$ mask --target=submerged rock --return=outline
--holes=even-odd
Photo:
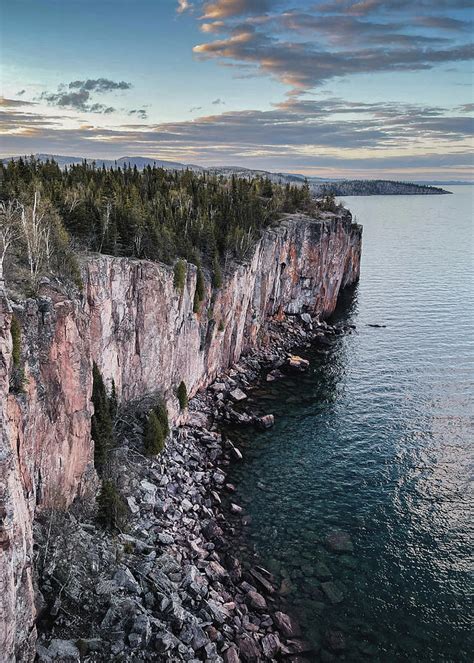
[[[287,614],[279,611],[277,611],[273,618],[277,627],[281,634],[289,638],[301,636],[301,631],[299,626],[293,618]]]
[[[342,591],[331,581],[321,583],[321,588],[327,598],[332,604],[336,604],[342,602],[344,598]]]
[[[269,414],[257,418],[255,421],[257,427],[261,429],[261,430],[265,430],[271,428],[274,424],[275,419],[273,414]]]
[[[325,541],[326,546],[331,550],[337,552],[345,553],[349,552],[353,552],[354,547],[350,537],[348,533],[341,531],[333,531],[326,536]]]

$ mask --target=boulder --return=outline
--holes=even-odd
[[[288,614],[278,611],[273,616],[276,626],[282,635],[288,638],[297,637],[301,636],[301,631],[299,625]]]
[[[230,647],[223,653],[223,657],[224,663],[241,663],[241,660],[239,656],[235,647]]]
[[[274,424],[274,416],[273,414],[269,414],[256,418],[255,422],[258,428],[262,429],[260,430],[265,430],[271,428]]]
[[[261,594],[256,591],[250,590],[246,595],[246,600],[249,606],[257,610],[261,611],[266,610],[267,606],[266,600]]]
[[[276,657],[280,650],[281,644],[277,634],[272,633],[265,635],[261,642],[262,647],[264,655],[267,659],[272,659]]]
[[[229,395],[235,402],[240,402],[246,399],[247,395],[238,387],[237,388],[230,392]]]
[[[47,651],[48,655],[52,661],[60,661],[63,663],[74,663],[80,661],[80,654],[79,650],[73,641],[69,640],[53,639]]]
[[[257,661],[261,660],[261,651],[259,646],[257,642],[251,637],[247,635],[243,635],[238,639],[238,643],[239,651],[241,658],[245,661],[249,663],[254,663]]]
[[[304,359],[297,355],[290,355],[287,361],[287,366],[291,369],[295,371],[303,372],[309,370],[309,361]]]

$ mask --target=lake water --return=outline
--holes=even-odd
[[[276,416],[275,428],[263,433],[243,429],[232,433],[244,452],[244,462],[232,466],[231,479],[237,484],[237,500],[253,518],[246,530],[245,542],[275,574],[287,594],[288,608],[297,614],[317,652],[310,660],[332,660],[330,650],[336,660],[415,661],[473,661],[474,643],[472,637],[473,551],[472,479],[474,434],[472,402],[474,387],[473,188],[453,186],[454,196],[397,196],[344,198],[347,205],[364,228],[360,285],[343,297],[335,317],[357,325],[355,333],[339,338],[328,355],[309,350],[300,352],[312,362],[309,374],[258,387],[252,397],[252,406]],[[333,531],[346,532],[353,542],[353,553],[336,553],[327,548],[325,537]],[[343,601],[332,605],[322,587],[329,572],[336,592]],[[344,650],[336,651],[342,635]],[[372,323],[387,325],[383,328],[368,327]]]

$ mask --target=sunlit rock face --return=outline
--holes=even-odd
[[[206,295],[198,313],[192,312],[197,269],[189,264],[183,293],[175,289],[172,268],[152,262],[102,256],[86,259],[83,265],[84,290],[81,297],[73,300],[55,295],[25,302],[15,310],[22,326],[22,362],[25,372],[24,393],[11,393],[9,386],[13,370],[11,325],[12,307],[0,292],[0,648],[4,662],[33,660],[35,636],[34,574],[32,564],[32,523],[36,510],[52,507],[65,508],[91,483],[93,448],[90,432],[92,379],[92,361],[97,363],[109,387],[113,379],[120,400],[127,402],[156,390],[164,395],[175,421],[179,412],[174,389],[183,379],[191,395],[214,380],[218,373],[237,360],[243,352],[265,345],[265,323],[270,319],[305,312],[325,317],[333,311],[341,288],[358,280],[362,229],[352,225],[350,213],[344,211],[337,215],[328,214],[318,222],[302,216],[291,216],[279,226],[264,233],[248,263],[237,265],[218,291],[211,292],[210,278],[206,278]]]
[[[271,316],[308,312],[325,317],[334,310],[340,288],[358,279],[360,256],[360,229],[352,227],[350,214],[317,222],[304,217],[291,217],[276,229],[268,230],[258,244],[250,262],[237,267],[211,299],[211,286],[208,278],[206,297],[199,314],[193,313],[193,301],[196,282],[196,268],[188,264],[187,281],[182,294],[173,286],[173,269],[160,264],[119,258],[103,257],[88,262],[85,268],[86,309],[90,322],[92,354],[106,380],[113,380],[120,398],[130,400],[154,390],[169,392],[183,379],[191,394],[214,379],[220,371],[239,358],[242,352],[257,347],[266,323]]]

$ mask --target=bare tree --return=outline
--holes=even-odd
[[[85,197],[84,187],[81,184],[67,190],[65,198],[65,202],[68,206],[69,213],[71,213],[75,210],[78,205],[82,203]]]
[[[99,252],[102,252],[103,245],[110,225],[110,220],[113,206],[111,201],[107,199],[104,212],[104,219],[102,231],[102,236],[100,245]]]
[[[42,202],[40,194],[37,190],[34,194],[33,205],[27,205],[18,203],[20,211],[20,224],[21,234],[26,245],[28,262],[30,271],[31,283],[35,285],[39,275],[45,265],[50,270],[50,263],[54,250],[53,230],[54,220],[54,212],[48,203]]]
[[[0,288],[4,283],[4,263],[7,253],[14,242],[18,240],[21,234],[20,228],[21,206],[17,201],[12,200],[8,201],[0,201]]]

